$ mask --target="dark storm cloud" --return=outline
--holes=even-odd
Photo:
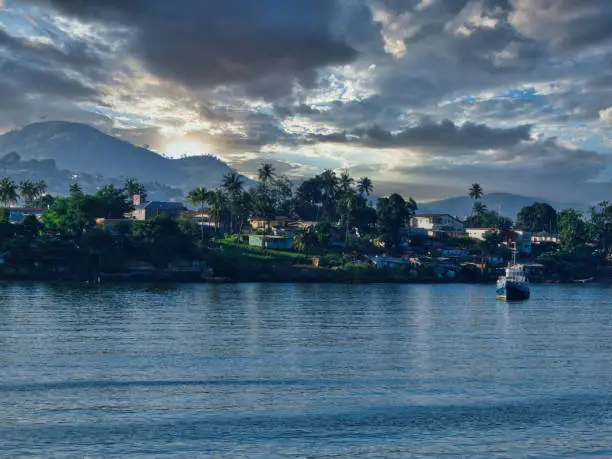
[[[246,83],[250,93],[277,96],[290,90],[293,78],[299,79],[302,85],[312,84],[312,70],[328,65],[350,62],[356,57],[356,50],[332,35],[331,24],[336,12],[336,2],[328,0],[298,0],[294,1],[274,0],[185,0],[181,2],[169,2],[165,0],[37,0],[40,3],[53,6],[65,14],[73,15],[85,20],[131,28],[133,32],[130,48],[133,54],[140,57],[154,73],[193,88],[211,87],[236,83]],[[261,77],[277,75],[273,85]]]
[[[395,133],[376,125],[366,129],[356,129],[349,134],[345,132],[341,132],[323,135],[308,135],[308,141],[313,142],[345,143],[352,142],[370,147],[381,148],[418,148],[445,149],[450,151],[495,149],[511,147],[522,141],[530,140],[531,134],[531,125],[523,125],[511,128],[493,128],[483,124],[476,124],[468,122],[460,126],[447,119],[439,123],[428,123],[413,127],[407,128]]]

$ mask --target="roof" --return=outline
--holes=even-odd
[[[139,205],[135,206],[135,210],[138,209],[163,210],[186,210],[185,206],[179,202],[171,202],[153,201],[143,203]]]
[[[255,217],[251,218],[251,221],[273,221],[275,220],[280,221],[285,220],[289,220],[292,218],[285,216],[276,216],[274,217]]]
[[[446,216],[451,218],[459,222],[463,223],[460,219],[450,214],[446,213],[426,213],[424,214],[418,214],[413,216],[416,218],[421,218],[419,217],[428,218],[436,218]]]
[[[22,212],[29,213],[27,212],[34,213],[43,213],[47,211],[49,209],[39,208],[28,208],[16,207],[12,207],[8,209],[11,212]]]

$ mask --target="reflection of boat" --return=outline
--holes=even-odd
[[[593,277],[588,277],[590,278],[575,280],[572,282],[576,283],[580,283],[582,284],[592,282],[594,280]]]
[[[530,298],[530,289],[526,277],[524,264],[516,264],[516,255],[517,251],[515,246],[513,249],[513,261],[505,268],[505,274],[498,279],[497,284],[497,289],[496,293],[498,299],[511,300],[522,300]]]

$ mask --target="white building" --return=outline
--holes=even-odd
[[[462,221],[448,214],[423,214],[419,215],[415,215],[411,221],[411,227],[427,231],[428,232],[443,232],[460,233],[464,232],[464,225]]]
[[[499,230],[495,228],[466,228],[465,231],[467,234],[469,238],[479,240],[484,240],[484,235],[488,232],[499,232]]]

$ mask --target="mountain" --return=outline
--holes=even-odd
[[[529,206],[535,202],[541,202],[548,203],[558,211],[569,208],[572,208],[583,211],[588,211],[588,206],[581,204],[563,203],[553,202],[538,198],[528,197],[507,193],[492,193],[484,196],[481,200],[489,209],[494,210],[505,216],[515,219],[520,210],[525,206]],[[441,200],[423,203],[418,203],[419,208],[418,213],[447,213],[458,217],[463,218],[471,214],[473,205],[473,200],[467,196],[461,196]]]
[[[137,147],[129,143],[106,134],[88,125],[57,121],[30,124],[21,129],[0,136],[0,157],[14,152],[18,154],[22,161],[35,160],[53,160],[58,169],[74,171],[79,174],[100,175],[106,178],[134,177],[143,182],[155,182],[185,190],[200,186],[211,188],[219,185],[224,174],[233,170],[217,158],[210,156],[201,156],[178,159],[167,158],[145,148]],[[250,185],[251,181],[245,178],[245,184]]]

